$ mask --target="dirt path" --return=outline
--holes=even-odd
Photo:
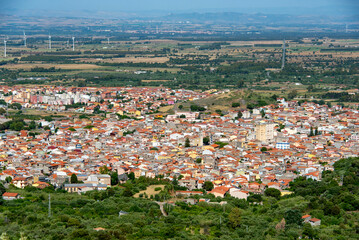
[[[164,204],[166,204],[166,202],[157,202],[156,200],[156,202],[160,207],[161,213],[162,211],[163,216],[165,216],[165,217],[169,215],[165,212],[164,208]]]

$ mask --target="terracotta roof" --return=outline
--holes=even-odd
[[[16,197],[20,194],[17,193],[14,193],[6,192],[1,196],[6,197]]]

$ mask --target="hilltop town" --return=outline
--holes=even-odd
[[[140,88],[126,87],[116,88],[34,87],[18,86],[12,87],[2,86],[0,96],[4,112],[0,119],[2,130],[0,144],[1,148],[0,163],[3,170],[0,174],[0,179],[19,188],[30,186],[42,188],[52,185],[70,192],[80,193],[92,190],[105,190],[111,186],[111,173],[116,172],[116,182],[128,180],[128,174],[133,173],[135,177],[161,178],[178,181],[178,185],[187,189],[176,194],[197,194],[192,190],[203,189],[205,181],[213,183],[213,188],[207,190],[216,196],[223,197],[227,194],[240,199],[247,199],[250,193],[263,193],[266,188],[276,188],[284,195],[289,194],[289,183],[299,176],[320,181],[324,170],[333,170],[333,165],[338,159],[358,156],[359,150],[359,111],[337,105],[332,106],[320,105],[310,102],[287,101],[283,98],[278,98],[276,103],[251,110],[245,109],[235,109],[220,113],[206,111],[207,106],[202,107],[204,111],[176,110],[169,113],[158,112],[160,108],[205,98],[222,93],[216,90],[203,92],[184,90],[172,90],[168,88]],[[5,117],[11,112],[20,116],[33,111],[41,111],[49,116],[38,116],[33,120],[21,120],[20,129],[5,123],[11,120]],[[71,182],[71,175],[77,175],[78,183]]]

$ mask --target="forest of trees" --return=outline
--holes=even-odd
[[[175,206],[165,204],[164,208],[169,216],[163,216],[158,205],[152,199],[162,201],[169,198],[172,191],[179,189],[177,178],[172,183],[165,179],[161,175],[154,179],[142,177],[135,179],[133,173],[128,175],[129,180],[123,184],[117,185],[104,191],[92,191],[82,195],[66,193],[62,190],[54,190],[51,186],[41,190],[31,187],[26,187],[23,191],[12,186],[6,191],[19,192],[24,199],[9,201],[0,200],[0,232],[5,232],[10,239],[18,239],[22,236],[31,239],[252,239],[298,239],[299,237],[309,239],[359,239],[359,158],[347,158],[334,163],[335,171],[324,171],[322,181],[307,180],[301,176],[290,184],[290,189],[294,194],[282,197],[275,190],[267,189],[264,195],[250,195],[247,200],[240,200],[227,196],[223,199],[206,193],[204,197],[214,202],[227,201],[224,206],[216,204],[200,203],[193,205],[178,201]],[[143,196],[139,198],[133,198],[134,193],[154,184],[164,184],[165,188],[155,196]],[[313,217],[321,219],[321,226],[313,227],[307,223],[303,223],[301,216],[309,213]],[[48,207],[48,194],[51,194],[51,211],[49,216]],[[124,211],[129,214],[120,216],[119,211]],[[2,193],[7,190],[0,184],[0,189]],[[96,231],[97,227],[105,230]],[[205,188],[211,189],[208,183]],[[193,196],[198,199],[202,196]]]

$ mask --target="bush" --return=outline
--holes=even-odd
[[[235,103],[237,102],[233,103],[232,102],[232,107],[235,108],[240,107],[240,103]]]

